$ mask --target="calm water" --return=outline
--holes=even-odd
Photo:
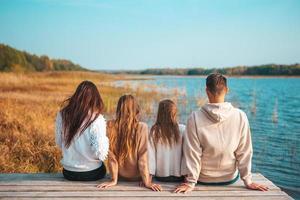
[[[229,78],[228,83],[230,90],[227,100],[237,107],[245,111],[249,119],[251,127],[254,152],[253,163],[253,172],[259,172],[271,180],[290,194],[295,198],[300,198],[300,79],[296,78]],[[185,123],[187,118],[191,111],[199,108],[199,105],[203,104],[206,98],[205,93],[205,78],[199,77],[182,77],[160,76],[153,76],[151,80],[133,81],[129,81],[133,88],[142,85],[147,88],[150,85],[154,85],[161,90],[170,91],[177,89],[178,99],[178,104],[180,112],[179,117],[181,122]],[[152,116],[155,117],[155,110]],[[149,121],[153,122],[153,118]]]

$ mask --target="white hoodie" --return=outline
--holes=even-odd
[[[186,134],[184,135],[183,150],[182,175],[187,175],[186,180],[193,185],[198,181],[205,182],[226,182],[235,178],[239,172],[242,179],[246,185],[251,184],[251,172],[252,146],[250,129],[248,120],[246,114],[242,111],[233,107],[230,103],[224,102],[226,103],[209,103],[205,105],[197,111],[193,112],[190,116],[187,123]]]

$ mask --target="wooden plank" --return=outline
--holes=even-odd
[[[59,187],[68,189],[69,188],[79,188],[77,187],[93,188],[100,183],[102,183],[100,181],[92,182],[85,182],[63,181],[53,181],[47,180],[49,181],[26,181],[0,182],[0,190],[4,190],[2,189],[12,187],[17,187],[22,188],[22,186],[35,187],[39,187],[43,188],[43,186],[47,186],[47,188],[54,187],[54,188],[59,186]],[[207,189],[210,190],[231,190],[235,189],[240,190],[245,189],[244,183],[240,180],[235,183],[227,186],[209,186],[197,185],[196,189],[200,188],[203,190]],[[120,181],[117,186],[115,186],[111,188],[108,189],[113,190],[119,190],[123,188],[127,190],[146,190],[142,187],[138,187],[138,182],[128,182]],[[173,183],[159,182],[155,182],[161,184],[162,187],[167,189],[171,189],[175,187],[181,183]],[[280,188],[279,188],[270,181],[266,180],[264,181],[260,181],[258,182],[267,185],[270,189],[274,189],[280,190]],[[109,179],[105,180],[106,181]]]
[[[90,185],[74,186],[70,185],[66,186],[56,186],[50,185],[52,186],[31,185],[14,186],[8,185],[4,185],[6,186],[0,186],[0,191],[12,192],[25,191],[99,191],[99,189],[95,187],[97,186],[95,185]],[[248,191],[248,189],[244,187],[240,186],[232,187],[220,186],[216,187],[212,186],[197,186],[194,191]],[[141,187],[137,187],[137,186],[134,187],[120,185],[113,187],[112,187],[105,190],[112,191],[147,191],[147,189]],[[166,191],[172,191],[175,189],[176,185],[170,186],[166,186],[162,185],[163,190]],[[270,185],[269,190],[279,191],[281,190],[277,187],[271,186]]]
[[[85,198],[77,197],[50,197],[52,198],[43,197],[41,198],[37,197],[31,198],[33,197],[4,197],[6,198],[1,198],[1,200],[33,200],[31,199],[38,200],[75,200],[85,200],[88,198],[84,197]],[[198,197],[190,197],[188,196],[184,197],[180,196],[176,196],[174,197],[165,197],[161,198],[157,197],[158,198],[148,197],[130,197],[130,200],[178,200],[183,200],[181,199],[188,200],[199,200],[200,198]],[[241,197],[202,197],[201,196],[201,200],[255,200],[259,199],[256,197],[245,197],[239,198]],[[261,200],[288,200],[292,199],[287,196],[262,196],[258,198]],[[92,200],[97,200],[101,199],[110,200],[117,200],[120,198],[112,197],[106,197],[100,198],[102,197],[90,197],[87,199]],[[124,200],[124,198],[121,199]]]
[[[0,174],[0,199],[35,199],[40,198],[45,199],[83,199],[120,199],[124,200],[131,199],[141,199],[145,200],[150,199],[161,199],[165,200],[172,199],[217,199],[270,199],[274,200],[279,199],[293,199],[279,189],[277,186],[260,174],[253,174],[253,181],[267,185],[271,189],[266,192],[256,191],[252,191],[245,188],[241,180],[231,185],[225,186],[197,186],[192,193],[184,194],[178,194],[172,193],[178,183],[160,183],[165,191],[161,192],[154,192],[142,187],[139,187],[137,182],[126,182],[120,181],[117,186],[103,190],[99,190],[96,186],[98,183],[109,180],[107,178],[101,181],[87,182],[77,182],[65,180],[61,173],[50,174],[45,173],[40,174]]]
[[[185,194],[178,194],[170,192],[163,192],[143,191],[139,192],[125,191],[113,191],[115,192],[107,191],[75,191],[71,192],[67,191],[59,192],[51,192],[47,191],[43,192],[39,192],[0,192],[0,197],[113,197],[151,197],[180,196],[184,197],[185,196],[208,197],[241,197],[250,196],[254,197],[267,196],[286,196],[285,192],[279,191],[269,191],[265,192],[257,191],[225,191],[227,192],[221,191],[195,191]]]
[[[97,181],[85,181],[87,182],[81,181],[77,181],[57,180],[51,180],[43,181],[45,180],[33,181],[28,181],[30,180],[22,181],[24,180],[17,181],[19,180],[11,181],[0,181],[0,185],[96,185],[106,181],[109,181],[109,179],[103,179],[105,180]],[[139,184],[136,182],[129,182],[119,181],[118,183],[125,185],[133,186]],[[266,180],[262,180],[260,181],[255,181],[255,182],[268,185],[275,185],[270,181]],[[229,185],[228,186],[228,187],[233,186],[242,186],[244,185],[242,181],[241,182],[240,180],[233,184]],[[159,183],[166,185],[172,185],[181,184],[179,183],[170,183],[154,181],[154,182]]]
[[[12,182],[6,182],[0,183],[0,191],[3,191],[7,189],[14,188],[18,188],[22,190],[25,190],[26,186],[28,188],[38,188],[42,190],[43,190],[43,186],[47,186],[47,188],[54,188],[52,189],[59,188],[63,189],[82,188],[87,188],[92,189],[90,188],[94,188],[101,182],[81,182],[63,181],[65,182],[59,181],[21,181],[19,182],[16,181]],[[241,180],[236,183],[231,185],[225,186],[204,186],[198,185],[195,190],[247,190],[244,186]],[[108,189],[111,190],[146,190],[145,188],[141,187],[139,187],[137,182],[119,182],[117,186]],[[162,187],[167,190],[172,190],[180,183],[168,183],[156,182],[160,184],[161,184]],[[281,190],[271,182],[269,181],[264,181],[262,182],[258,182],[266,185],[272,190]]]
[[[2,173],[2,175],[0,175],[0,184],[8,184],[12,182],[23,182],[25,183],[26,181],[35,183],[37,181],[46,181],[48,184],[49,182],[48,181],[51,181],[56,184],[60,182],[63,184],[74,183],[82,183],[84,182],[69,181],[65,179],[61,176],[57,176],[57,173],[55,177],[44,176],[40,176],[37,174],[36,176],[32,174],[31,175],[21,176],[16,176],[8,174],[5,177]],[[255,176],[253,179],[253,181],[262,183],[266,181],[269,182],[271,182],[269,180],[264,177],[259,176]],[[87,183],[91,183],[93,184],[109,180],[109,177],[106,178],[98,181],[90,182],[85,182]],[[237,182],[239,183],[242,181],[240,180]]]
[[[5,174],[0,174],[0,182],[6,181],[25,180],[35,181],[36,180],[59,180],[68,181],[64,179],[62,174],[60,173],[27,173],[29,174],[21,173],[3,173]],[[252,181],[267,180],[264,176],[258,173],[254,173],[252,179],[254,180]]]

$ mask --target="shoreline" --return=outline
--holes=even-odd
[[[117,76],[119,80],[139,80],[150,79],[145,77],[165,77],[186,78],[197,78],[202,77],[200,78],[205,78],[209,75],[186,75],[166,74],[140,74],[120,73],[113,73],[98,71],[89,70],[85,71],[78,70],[72,71],[65,71],[61,70],[63,71],[47,71],[39,72],[41,71],[16,72],[12,72],[0,71],[0,74],[16,74],[20,75],[37,74],[64,74],[62,73],[69,74],[83,73],[90,74],[98,74],[110,76]],[[285,78],[300,78],[300,75],[228,75],[224,74],[224,76],[234,78]]]
[[[122,75],[132,77],[141,77],[139,78],[134,79],[137,80],[151,79],[151,77],[165,77],[184,78],[205,78],[209,75],[167,75],[169,74],[164,75],[160,75],[144,74],[119,74],[107,73],[110,75]],[[264,78],[283,78],[281,79],[288,78],[299,78],[300,80],[300,76],[294,75],[290,76],[284,75],[247,75],[223,75],[230,78],[255,78],[259,79]],[[149,77],[150,78],[145,78],[145,77]],[[129,80],[131,79],[126,79]]]

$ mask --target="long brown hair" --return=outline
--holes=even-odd
[[[124,95],[120,97],[117,106],[116,113],[116,117],[111,126],[111,129],[107,132],[109,132],[110,141],[111,145],[110,144],[111,149],[117,157],[119,164],[123,165],[126,158],[132,156],[135,151],[137,147],[136,142],[137,131],[139,122],[139,113],[140,111],[139,106],[135,98],[131,95]]]
[[[64,106],[61,110],[63,129],[62,127],[63,132],[65,147],[67,148],[69,147],[74,137],[83,133],[86,129],[102,112],[104,108],[104,104],[102,100],[101,96],[95,84],[90,81],[82,81],[78,86],[75,92],[71,97],[67,98],[64,102]]]
[[[152,127],[150,131],[150,142],[154,142],[155,145],[159,142],[160,142],[171,147],[175,144],[177,144],[180,138],[179,127],[177,120],[177,109],[176,104],[171,100],[168,99],[160,101],[158,109],[157,118],[155,123]]]

